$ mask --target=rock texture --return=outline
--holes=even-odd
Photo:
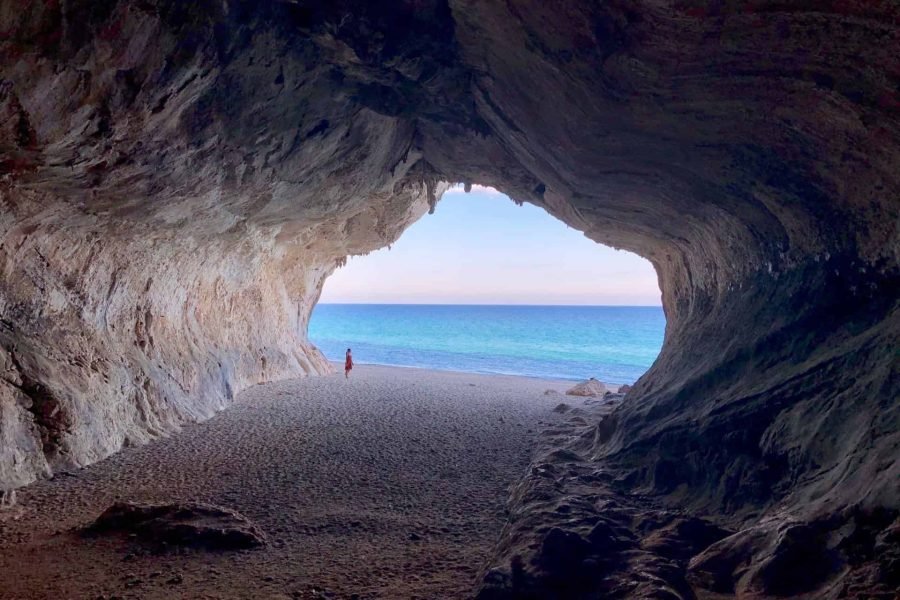
[[[265,544],[265,536],[253,523],[233,510],[211,505],[196,503],[159,505],[122,502],[113,505],[105,511],[84,531],[84,535],[128,535],[161,549],[173,546],[222,551],[251,549]]]
[[[350,254],[367,252],[392,242],[442,192],[413,143],[415,124],[362,106],[330,58],[343,52],[303,26],[300,8],[285,3],[256,11],[250,6],[75,2],[70,5],[35,3],[26,10],[14,3],[0,3],[0,109],[6,116],[0,146],[0,477],[3,487],[22,485],[39,476],[98,460],[127,444],[140,443],[225,407],[239,390],[261,381],[329,371],[329,365],[306,340],[306,322],[326,276]]]
[[[609,391],[604,383],[592,378],[574,386],[566,391],[566,395],[589,397],[602,397]]]
[[[329,367],[305,339],[306,322],[324,279],[346,256],[386,245],[437,201],[443,180],[494,185],[521,202],[535,203],[595,240],[637,252],[652,261],[658,271],[668,323],[664,349],[655,365],[598,427],[582,457],[615,474],[612,494],[652,496],[661,509],[716,516],[717,526],[739,533],[765,515],[768,541],[789,526],[846,527],[845,510],[894,515],[900,507],[900,393],[895,350],[900,344],[900,239],[900,9],[892,2],[563,2],[465,0],[400,2],[146,2],[73,0],[69,2],[0,3],[0,400],[0,483],[9,489],[59,469],[85,464],[225,407],[235,391],[262,380],[323,372]],[[550,543],[570,539],[563,515]]]
[[[566,421],[546,429],[528,475],[515,487],[509,503],[510,516],[493,560],[485,572],[478,600],[599,598],[760,598],[783,597],[836,598],[895,598],[900,574],[900,519],[895,508],[865,509],[857,500],[836,511],[818,509],[814,518],[801,518],[802,511],[784,506],[770,508],[759,518],[736,519],[726,512],[698,513],[681,505],[677,494],[664,495],[635,485],[635,473],[614,468],[610,460],[597,460],[598,440],[608,437],[615,426],[615,415],[625,407],[622,394],[610,394],[603,404],[591,401],[566,413]]]

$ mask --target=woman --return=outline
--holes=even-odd
[[[351,350],[349,347],[346,352],[345,359],[345,378],[349,378],[349,373],[353,367],[353,362]]]

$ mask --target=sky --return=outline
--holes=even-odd
[[[493,188],[475,186],[467,195],[460,186],[445,193],[432,215],[426,215],[407,229],[393,246],[366,255],[352,257],[326,281],[320,303],[488,304],[585,305],[661,305],[660,293],[655,272],[650,263],[636,255],[597,244],[537,207],[527,204],[520,206]]]

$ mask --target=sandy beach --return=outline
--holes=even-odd
[[[577,405],[583,400],[561,396],[572,382],[358,365],[349,381],[342,374],[259,385],[242,393],[234,405],[212,419],[142,447],[127,449],[97,464],[19,490],[16,508],[0,512],[0,598],[464,598],[470,595],[505,522],[508,490],[524,473],[541,428],[559,419],[552,409],[564,400]],[[252,550],[213,552],[192,549],[160,553],[144,551],[138,542],[108,537],[86,538],[77,533],[115,501],[208,503],[238,511],[266,533],[266,546]]]

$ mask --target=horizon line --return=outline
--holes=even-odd
[[[325,302],[317,302],[315,306],[324,305],[346,305],[369,306],[476,306],[480,307],[487,306],[509,307],[512,306],[535,307],[585,307],[608,308],[663,308],[662,304],[543,304],[521,303],[510,304],[508,303],[476,303],[468,302],[456,303],[434,302],[355,302],[327,301]]]

